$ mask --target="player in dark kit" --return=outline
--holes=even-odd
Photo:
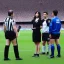
[[[49,26],[51,21],[52,20],[48,18],[48,12],[43,12],[43,15],[44,19],[42,19],[42,42],[43,40],[42,47],[42,53],[40,54],[45,54],[45,52],[48,56],[49,52],[49,40],[50,42],[49,33]],[[48,45],[47,47],[47,51],[46,48],[46,41]]]
[[[17,60],[22,60],[19,56],[18,46],[16,41],[18,34],[15,21],[14,22],[13,15],[13,10],[9,10],[8,12],[8,16],[5,20],[4,25],[4,29],[6,41],[6,44],[4,52],[4,60],[11,60],[8,58],[8,54],[11,41],[13,45],[13,46],[16,59]]]
[[[57,57],[61,57],[60,51],[61,49],[59,42],[60,34],[61,25],[61,21],[58,17],[57,14],[58,16],[58,11],[56,10],[55,9],[52,13],[53,18],[52,18],[49,29],[50,37],[51,50],[51,53],[50,58],[54,58],[54,49],[55,51],[54,41],[56,44],[58,53]]]
[[[41,34],[40,30],[41,26],[41,16],[40,12],[37,11],[35,14],[35,15],[32,21],[33,27],[33,31],[32,36],[33,42],[34,42],[36,47],[36,51],[33,57],[39,57],[40,46],[41,38]]]

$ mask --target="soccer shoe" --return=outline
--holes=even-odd
[[[35,54],[31,57],[39,57],[39,54]]]
[[[16,60],[24,60],[21,58],[16,58]]]
[[[58,58],[59,58],[62,56],[60,55],[55,56]]]
[[[31,57],[36,57],[38,55],[36,54],[35,54]]]
[[[50,55],[50,58],[54,58],[54,56]]]
[[[9,61],[10,59],[9,58],[5,58],[4,61]]]
[[[37,57],[39,57],[39,54],[37,54]]]

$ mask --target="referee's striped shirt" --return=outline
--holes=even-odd
[[[14,31],[13,28],[13,27],[15,24],[15,23],[14,19],[13,19],[9,17],[5,19],[4,24],[6,27],[6,31]]]

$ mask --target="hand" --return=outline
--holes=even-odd
[[[51,39],[51,34],[49,36]]]

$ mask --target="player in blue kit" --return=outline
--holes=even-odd
[[[53,18],[52,19],[49,27],[50,39],[51,49],[51,53],[50,58],[54,58],[54,49],[55,51],[54,41],[56,44],[58,53],[57,57],[61,57],[60,51],[61,49],[59,42],[60,34],[61,25],[61,21],[58,17],[57,14],[58,16],[58,11],[56,10],[55,9],[52,13]]]

